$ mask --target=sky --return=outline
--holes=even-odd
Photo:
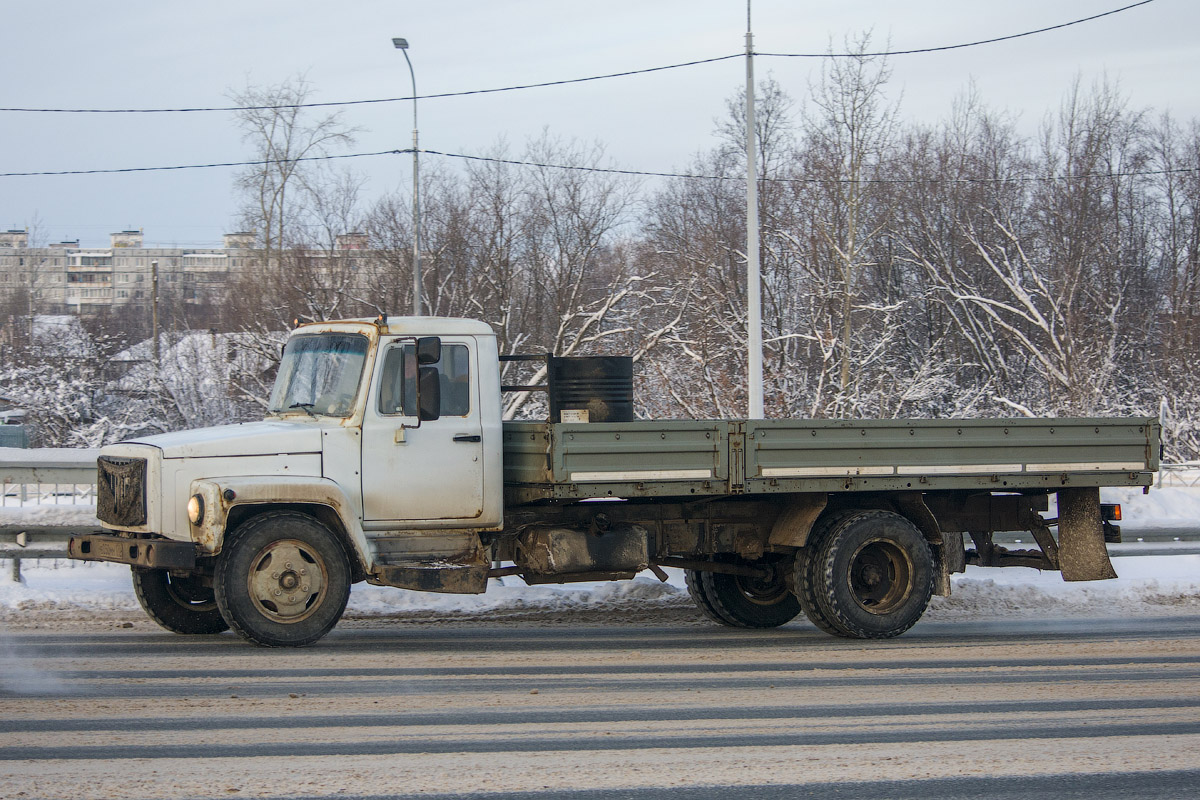
[[[745,51],[746,0],[441,0],[355,0],[338,4],[313,0],[212,0],[189,4],[134,0],[113,4],[85,0],[3,3],[6,38],[0,52],[0,108],[163,108],[227,106],[231,92],[305,76],[317,102],[406,97],[412,93],[408,68],[390,38],[407,38],[419,95],[487,89],[616,73],[728,56]],[[1086,23],[1025,38],[957,50],[892,57],[889,94],[908,121],[936,124],[972,83],[985,106],[1011,112],[1031,135],[1058,106],[1074,80],[1116,82],[1131,108],[1170,112],[1182,121],[1200,118],[1194,76],[1200,72],[1200,4],[1192,0],[1154,0],[1148,4]],[[641,171],[675,171],[717,144],[715,124],[745,80],[745,59],[738,59],[571,85],[417,101],[421,147],[444,152],[490,155],[503,142],[513,156],[544,132],[563,141],[602,145],[610,166]],[[143,229],[147,246],[220,246],[222,234],[236,230],[235,168],[225,168],[99,175],[0,177],[0,230],[30,228],[37,244],[78,239],[84,247],[103,247],[114,230]],[[903,50],[971,42],[1056,25],[1129,5],[1137,0],[752,0],[752,24],[758,53],[819,53],[869,29],[878,45]],[[230,113],[70,114],[0,111],[0,173],[155,167],[238,161],[253,157]],[[342,121],[360,130],[350,154],[400,149],[412,144],[412,102],[406,101],[345,107]],[[411,155],[389,155],[343,161],[364,176],[367,198],[411,186]],[[821,59],[756,57],[756,76],[772,78],[799,102],[820,75]],[[425,155],[421,168],[454,168],[441,156]]]

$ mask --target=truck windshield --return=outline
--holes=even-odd
[[[312,415],[344,417],[351,413],[358,392],[368,347],[367,337],[357,334],[321,333],[294,336],[286,345],[270,401],[269,412],[276,413],[303,411]]]

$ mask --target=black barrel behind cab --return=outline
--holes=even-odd
[[[630,422],[634,420],[633,405],[633,358],[626,356],[604,356],[564,357],[550,356],[548,360],[548,390],[551,422],[562,422],[562,410],[586,411],[588,422]]]

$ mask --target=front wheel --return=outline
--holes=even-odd
[[[888,638],[897,636],[911,628],[923,614],[931,597],[934,580],[934,564],[930,547],[919,530],[903,516],[887,511],[852,511],[833,515],[827,525],[817,525],[804,558],[798,559],[795,580],[807,611],[819,627],[836,634],[854,638]]]
[[[216,600],[221,613],[232,629],[244,638],[259,645],[276,647],[301,646],[313,643],[325,635],[339,621],[348,600],[351,580],[350,561],[339,540],[327,527],[311,517],[295,512],[273,512],[254,517],[228,536],[216,570],[214,585]]]
[[[168,570],[132,567],[133,588],[138,601],[149,617],[166,630],[180,634],[217,634],[229,629],[217,606],[211,586],[205,586],[197,575],[180,576],[172,575]]]

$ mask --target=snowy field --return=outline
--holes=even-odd
[[[1182,614],[1200,613],[1200,555],[1185,554],[1113,558],[1119,579],[1099,582],[1064,583],[1058,574],[1026,568],[987,569],[972,567],[954,578],[952,597],[933,599],[927,619],[945,619],[1014,616],[1106,616]],[[676,609],[690,605],[680,570],[669,570],[670,580],[664,584],[648,574],[628,582],[527,586],[517,577],[494,580],[485,595],[441,595],[359,584],[353,588],[347,614],[352,617],[481,617],[542,611],[549,619],[559,612]],[[52,626],[56,620],[68,621],[97,616],[143,619],[130,583],[127,566],[63,561],[25,562],[22,566],[23,583],[13,583],[6,568],[0,573],[0,620],[10,626]],[[1196,527],[1200,517],[1200,487],[1170,487],[1143,494],[1138,490],[1106,491],[1104,501],[1123,503],[1125,542],[1136,541],[1138,528]],[[93,524],[94,506],[0,507],[0,524]]]

